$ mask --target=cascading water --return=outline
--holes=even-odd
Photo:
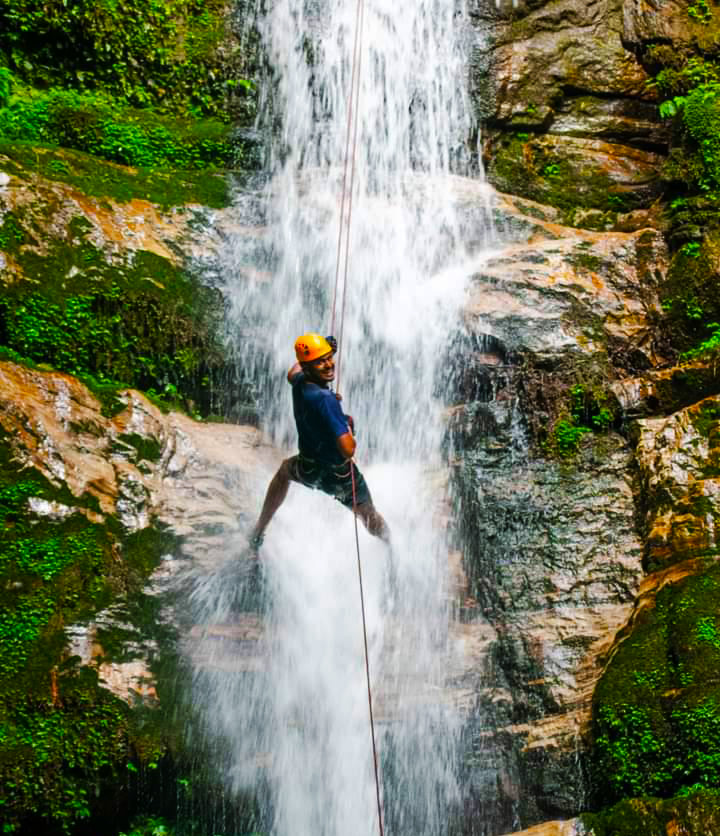
[[[342,356],[342,406],[356,418],[359,465],[392,531],[392,550],[360,531],[384,812],[388,834],[445,834],[461,800],[457,774],[460,715],[446,687],[458,648],[451,638],[445,491],[443,394],[468,271],[463,240],[481,240],[489,231],[461,232],[452,190],[471,167],[473,127],[465,92],[466,59],[463,53],[464,6],[457,0],[416,0],[410,5],[381,0],[365,0],[356,172],[348,257],[350,266]],[[292,485],[289,497],[269,527],[262,553],[272,605],[262,622],[244,617],[246,639],[264,638],[252,658],[232,659],[239,642],[204,662],[197,674],[196,693],[210,731],[225,745],[227,771],[235,789],[254,789],[266,802],[262,826],[278,836],[371,836],[377,827],[352,515],[328,496]],[[263,429],[282,447],[294,452],[295,434],[285,373],[293,361],[292,344],[299,333],[328,330],[336,260],[356,6],[343,0],[275,0],[261,25],[276,78],[272,111],[282,125],[273,148],[270,184],[262,196],[263,233],[250,244],[242,235],[227,249],[224,270],[232,331],[243,367],[257,391]],[[194,592],[205,624],[228,619],[229,585],[209,579]],[[238,218],[248,218],[257,210],[258,197],[238,199]],[[258,510],[270,472],[255,484]]]

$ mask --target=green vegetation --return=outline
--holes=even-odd
[[[707,325],[711,332],[710,336],[703,340],[699,345],[692,349],[682,353],[679,358],[681,363],[691,362],[697,360],[701,360],[716,359],[720,354],[720,323],[714,322]]]
[[[718,245],[720,241],[720,214],[717,210],[720,190],[720,62],[715,58],[718,30],[717,18],[708,2],[695,2],[688,7],[688,15],[707,29],[706,36],[698,31],[697,54],[689,55],[666,45],[657,44],[647,49],[644,58],[646,66],[655,74],[651,84],[661,96],[660,115],[673,123],[671,150],[663,172],[669,195],[670,239],[674,252],[667,280],[661,290],[663,305],[667,315],[665,328],[670,344],[681,354],[683,361],[705,359],[708,354],[708,332],[714,333],[713,324],[720,321],[720,305],[717,300],[716,284]]]
[[[669,797],[680,794],[688,795],[700,788],[713,789],[720,786],[720,626],[717,613],[717,597],[720,590],[720,569],[713,562],[704,572],[663,588],[657,594],[655,605],[640,611],[629,635],[619,646],[596,689],[593,708],[594,731],[593,776],[600,802],[643,796]]]
[[[87,154],[64,149],[45,148],[27,143],[3,141],[0,137],[0,164],[6,173],[27,183],[35,174],[44,179],[68,184],[87,196],[124,203],[137,199],[147,200],[166,208],[190,204],[199,204],[213,208],[227,207],[230,200],[227,176],[222,172],[196,170],[182,171],[159,169],[135,169],[105,162]],[[5,249],[5,245],[0,243],[0,249]]]
[[[600,813],[585,813],[581,818],[583,825],[596,836],[666,836],[670,833],[712,833],[720,828],[720,795],[715,791],[696,788],[672,799],[641,798],[623,801]]]
[[[99,686],[96,673],[67,655],[64,625],[86,619],[109,604],[118,593],[140,585],[169,546],[167,536],[149,531],[124,537],[117,523],[102,524],[90,522],[83,511],[98,513],[98,501],[91,496],[73,497],[30,468],[20,472],[12,457],[10,439],[0,438],[0,735],[0,810],[6,833],[12,833],[23,821],[45,820],[69,834],[76,822],[90,816],[97,794],[112,783],[115,792],[127,759],[156,760],[161,745],[148,729],[135,728],[127,705]],[[43,503],[61,510],[52,516],[38,508]]]
[[[232,168],[240,163],[241,150],[230,141],[230,126],[215,119],[195,120],[161,115],[150,109],[140,110],[130,108],[105,94],[53,89],[47,92],[23,91],[21,95],[11,96],[6,106],[0,109],[0,138],[12,142],[19,141],[75,149],[115,163],[152,169],[165,168],[186,170],[216,167]]]
[[[33,363],[43,363],[77,376],[88,377],[101,386],[134,386],[190,410],[208,414],[214,410],[213,387],[224,368],[224,358],[216,335],[221,311],[219,295],[192,280],[169,261],[151,252],[136,251],[129,262],[112,262],[90,241],[91,224],[81,215],[69,221],[65,240],[58,238],[46,245],[46,252],[39,253],[33,223],[8,212],[0,229],[0,238],[26,280],[9,286],[0,300],[0,345]]]
[[[246,75],[248,56],[243,55],[230,35],[225,3],[220,0],[127,0],[121,4],[111,0],[80,0],[70,3],[59,0],[0,0],[0,56],[4,56],[6,65],[24,84],[45,90],[55,87],[83,91],[104,91],[133,106],[142,107],[152,106],[167,112],[217,116],[224,120],[236,116],[246,107],[252,91],[236,80]]]
[[[490,165],[493,178],[503,190],[558,208],[562,213],[562,223],[586,226],[589,222],[592,228],[604,229],[616,222],[618,212],[628,212],[643,205],[643,199],[632,193],[618,194],[619,186],[607,173],[596,167],[585,166],[580,159],[570,159],[559,151],[552,138],[546,135],[522,133],[504,135],[494,148]]]
[[[134,821],[129,831],[120,833],[119,836],[173,836],[174,830],[165,819],[157,817],[147,816],[142,816]]]
[[[569,388],[569,408],[563,412],[553,426],[551,435],[545,445],[548,451],[567,458],[575,453],[582,438],[588,434],[608,432],[615,419],[615,414],[610,405],[607,394],[599,387],[576,383]]]
[[[696,0],[696,2],[688,6],[688,15],[691,19],[699,22],[703,24],[708,24],[712,18],[713,14],[707,0]]]

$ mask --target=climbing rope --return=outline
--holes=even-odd
[[[343,230],[345,234],[342,292],[342,305],[340,317],[340,330],[338,336],[338,357],[336,377],[336,388],[340,389],[342,355],[341,350],[343,342],[349,268],[350,235],[352,222],[352,215],[358,139],[359,107],[361,84],[363,30],[364,26],[364,0],[358,0],[351,77],[351,86],[348,107],[345,154],[344,163],[334,288],[330,329],[329,333],[335,334],[338,294],[340,280],[343,246]],[[345,222],[345,208],[347,202],[347,222]],[[348,168],[351,172],[348,184]]]
[[[349,269],[350,238],[357,153],[362,60],[362,50],[364,19],[364,0],[358,0],[356,14],[350,92],[348,107],[346,138],[336,264],[331,320],[329,334],[335,334],[341,268],[343,264],[342,301],[340,316],[340,328],[338,336],[336,386],[340,390],[342,347],[343,343]],[[379,834],[384,836],[378,760],[374,720],[366,619],[358,523],[355,465],[351,459],[350,464],[352,487],[354,526],[363,636],[364,655],[376,796]],[[344,262],[342,257],[344,231]],[[347,221],[345,221],[345,210],[347,202]],[[351,173],[348,182],[348,169]]]
[[[362,573],[362,567],[360,553],[357,506],[355,468],[354,461],[350,461],[352,486],[355,540],[356,544],[357,562],[362,619],[367,690],[370,723],[377,809],[379,835],[384,836],[378,760],[374,721],[367,634]]]

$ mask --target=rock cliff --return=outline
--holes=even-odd
[[[478,41],[471,73],[485,127],[483,149],[488,177],[520,213],[536,219],[535,229],[492,258],[477,277],[477,303],[468,310],[469,329],[497,348],[494,365],[478,354],[474,390],[467,375],[459,382],[469,401],[457,409],[458,491],[473,604],[467,618],[489,621],[497,643],[478,682],[477,756],[470,767],[479,819],[490,820],[493,833],[638,796],[690,797],[666,802],[622,802],[613,812],[572,822],[539,824],[527,833],[617,833],[714,832],[714,799],[716,747],[715,644],[715,512],[714,459],[716,368],[706,330],[689,324],[688,304],[695,299],[698,327],[712,311],[704,296],[717,282],[711,247],[715,219],[708,211],[689,246],[687,220],[667,208],[671,195],[691,191],[672,207],[694,206],[692,179],[677,174],[695,148],[678,127],[661,116],[658,101],[683,91],[683,67],[714,67],[716,14],[707,4],[636,2],[520,2],[472,2],[469,7]]]
[[[497,231],[493,249],[476,260],[452,366],[453,394],[448,413],[459,632],[469,648],[455,684],[469,708],[463,774],[467,791],[460,831],[469,834],[703,834],[717,831],[720,748],[718,577],[719,452],[717,263],[719,259],[712,111],[685,110],[674,122],[660,116],[659,103],[669,98],[678,114],[696,94],[707,109],[714,105],[718,12],[714,4],[681,0],[470,0],[468,7],[475,45],[470,73],[489,183],[452,184],[470,239],[478,207],[490,206]],[[0,480],[3,720],[10,729],[0,767],[15,789],[2,800],[10,822],[79,821],[91,814],[111,819],[103,791],[136,792],[135,769],[147,785],[163,756],[173,781],[180,775],[172,729],[144,721],[171,686],[163,666],[177,644],[162,598],[183,557],[217,559],[248,513],[249,474],[269,471],[274,455],[252,426],[196,421],[218,414],[237,422],[252,419],[252,393],[216,338],[223,302],[206,267],[224,238],[237,234],[224,174],[143,172],[74,151],[11,142],[0,145],[0,342]],[[192,636],[198,655],[213,636]]]

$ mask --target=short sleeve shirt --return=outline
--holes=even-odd
[[[303,455],[323,463],[336,465],[344,463],[345,459],[338,450],[336,442],[339,437],[349,432],[347,420],[334,393],[329,390],[307,380],[304,372],[300,372],[291,379],[294,415],[298,433],[299,450]]]

